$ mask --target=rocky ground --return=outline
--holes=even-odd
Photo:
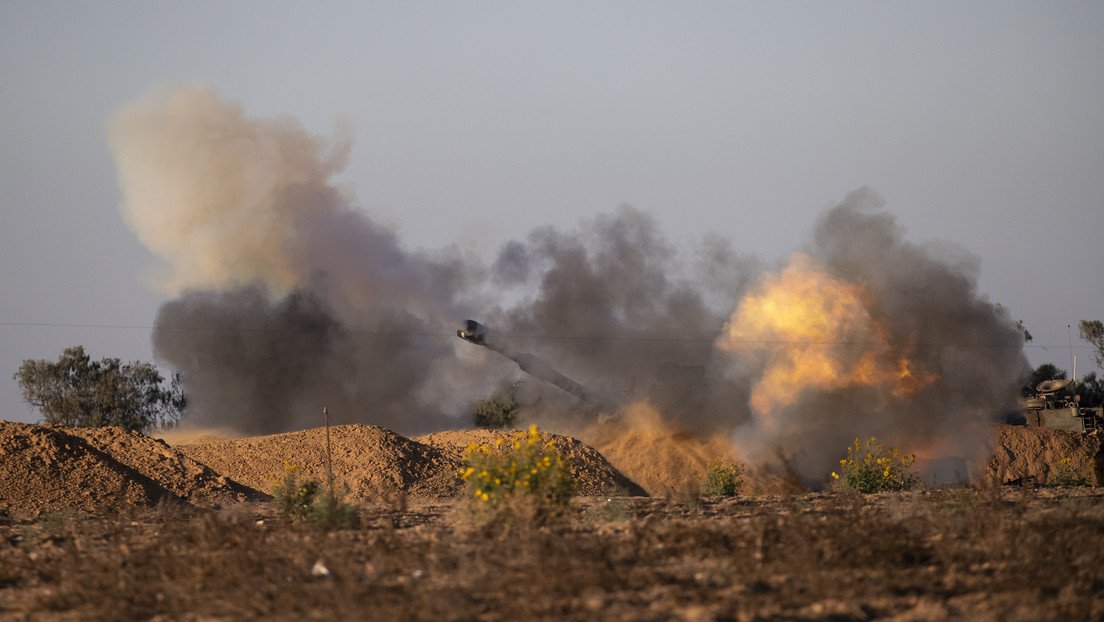
[[[0,422],[0,618],[7,620],[469,619],[748,620],[1037,620],[1104,619],[1104,493],[1097,487],[1051,487],[1066,458],[1099,484],[1100,437],[1004,426],[984,484],[862,496],[840,492],[761,494],[720,500],[703,498],[689,490],[644,498],[630,467],[623,472],[592,448],[566,436],[556,441],[570,456],[583,492],[564,522],[497,533],[472,525],[457,491],[456,471],[468,443],[492,441],[507,432],[459,431],[409,439],[373,426],[339,426],[329,431],[335,478],[361,518],[356,528],[328,531],[283,520],[267,493],[288,462],[317,475],[323,466],[326,429],[244,439],[199,438],[171,444],[115,429],[87,430]]]

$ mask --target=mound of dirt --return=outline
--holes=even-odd
[[[463,485],[458,475],[462,464],[464,448],[473,443],[492,443],[498,438],[511,436],[510,432],[475,430],[442,432],[414,439],[405,438],[385,428],[358,424],[331,427],[330,434],[333,471],[336,490],[342,491],[346,503],[375,502],[392,498],[399,493],[422,498],[445,498],[455,496]],[[274,483],[282,479],[287,467],[297,466],[302,476],[324,483],[326,479],[326,428],[308,430],[268,436],[234,439],[203,438],[175,446],[178,450],[242,483],[263,490],[271,490]],[[631,495],[645,495],[642,489],[611,466],[597,451],[570,437],[545,435],[556,440],[559,448],[572,463],[580,495],[596,495],[609,490],[627,491]]]
[[[0,505],[11,511],[32,514],[51,509],[70,508],[91,511],[112,505],[151,506],[163,500],[196,503],[214,503],[262,498],[261,494],[224,478],[210,469],[173,450],[165,443],[119,428],[103,428],[95,429],[16,423],[0,421],[0,469],[5,475],[0,481]]]
[[[597,450],[572,437],[541,432],[543,442],[555,440],[557,448],[571,466],[571,471],[576,483],[576,493],[585,496],[612,494],[620,496],[648,496],[647,491],[618,470]],[[453,471],[458,470],[462,463],[464,450],[471,444],[493,444],[499,438],[511,439],[516,432],[490,430],[465,430],[442,432],[416,438],[418,442],[438,448],[447,454],[454,463]]]
[[[344,492],[345,501],[352,503],[385,499],[400,491],[410,495],[438,498],[454,495],[457,487],[458,463],[439,449],[410,440],[382,427],[356,424],[335,426],[329,430],[335,488]],[[275,483],[283,479],[286,467],[297,466],[302,477],[326,483],[326,428],[317,428],[268,436],[233,439],[202,438],[175,446],[178,450],[242,483],[269,492]]]
[[[1014,482],[1048,484],[1064,469],[1075,477],[1086,476],[1091,484],[1098,486],[1104,483],[1104,454],[1101,434],[1098,430],[1090,433],[1071,432],[1041,427],[1000,425],[998,443],[986,472],[986,481],[991,484],[1002,484]]]
[[[203,504],[264,499],[291,464],[300,468],[303,476],[326,482],[326,428],[260,437],[224,439],[207,436],[175,445],[117,428],[96,429],[0,422],[0,510],[23,515],[51,509],[70,508],[93,511],[110,505],[151,506],[164,500]],[[434,499],[456,496],[462,484],[458,476],[466,447],[512,437],[513,432],[481,430],[448,431],[410,439],[378,426],[346,425],[329,429],[335,484],[349,503],[394,500],[399,494]],[[571,464],[578,494],[586,496],[609,494],[641,496],[677,493],[714,459],[726,456],[724,443],[692,438],[658,426],[649,417],[641,416],[585,434],[598,449],[572,437],[543,433],[544,439],[553,440]],[[1092,485],[1104,484],[1104,439],[1099,432],[1084,434],[1035,427],[999,426],[999,440],[985,477],[993,484],[1016,482],[1049,484],[1061,473],[1086,477]]]

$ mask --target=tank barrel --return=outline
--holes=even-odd
[[[593,400],[587,396],[587,392],[583,386],[554,369],[549,363],[531,353],[519,353],[506,345],[489,338],[490,334],[488,328],[476,321],[469,319],[462,328],[457,331],[458,337],[474,344],[486,347],[499,353],[514,361],[522,371],[538,379],[549,383],[572,395],[593,408],[598,408]]]
[[[550,383],[588,404],[593,406],[582,385],[558,372],[552,366],[542,359],[530,353],[523,353],[513,359],[523,371],[537,378]]]
[[[457,331],[457,335],[461,338],[472,343],[479,345],[486,345],[485,339],[488,332],[486,326],[470,319],[466,321],[465,327]]]

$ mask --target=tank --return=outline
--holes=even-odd
[[[1104,428],[1104,407],[1086,408],[1080,406],[1080,396],[1070,393],[1067,389],[1073,385],[1074,379],[1056,379],[1042,382],[1036,387],[1036,394],[1025,401],[1025,416],[1029,425],[1081,432],[1087,432]]]

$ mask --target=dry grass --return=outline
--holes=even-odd
[[[466,524],[462,504],[362,508],[361,528],[329,532],[281,521],[272,504],[246,504],[208,512],[165,505],[156,510],[108,515],[56,514],[31,522],[0,521],[0,617],[7,619],[418,619],[797,620],[940,619],[949,618],[1018,620],[1101,619],[1104,615],[1104,491],[1096,489],[946,489],[865,496],[841,493],[703,500],[583,499],[578,517],[567,523],[495,538]]]

